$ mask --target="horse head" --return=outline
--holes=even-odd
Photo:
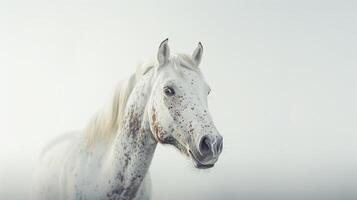
[[[156,140],[160,143],[172,145],[191,158],[194,164],[198,168],[208,168],[213,167],[222,151],[223,143],[223,138],[219,133],[214,124],[209,112],[207,102],[207,97],[210,92],[210,88],[204,79],[199,66],[203,52],[203,47],[200,42],[191,56],[181,54],[172,55],[171,57],[167,39],[160,44],[157,56],[157,63],[154,68],[155,72],[155,76],[151,93],[148,102],[148,109],[150,124],[150,128]]]

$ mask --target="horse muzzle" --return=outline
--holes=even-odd
[[[195,148],[189,149],[189,153],[194,162],[195,166],[198,168],[209,168],[213,167],[217,160],[223,149],[223,137],[217,134],[218,135],[205,135],[201,136],[198,143]]]

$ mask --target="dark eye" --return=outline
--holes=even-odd
[[[211,90],[209,90],[208,92],[208,96],[210,94]]]
[[[175,93],[174,89],[170,87],[166,86],[165,88],[164,86],[164,91],[165,95],[169,96],[173,96]]]

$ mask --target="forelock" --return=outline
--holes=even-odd
[[[172,57],[172,61],[175,63],[176,67],[183,67],[196,72],[199,73],[200,73],[200,71],[198,67],[189,55],[185,54],[177,54]]]

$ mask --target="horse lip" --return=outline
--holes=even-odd
[[[190,149],[189,150],[190,157],[194,160],[194,164],[196,168],[201,169],[206,169],[211,168],[215,165],[213,164],[204,164],[202,163],[197,159],[196,158]]]

